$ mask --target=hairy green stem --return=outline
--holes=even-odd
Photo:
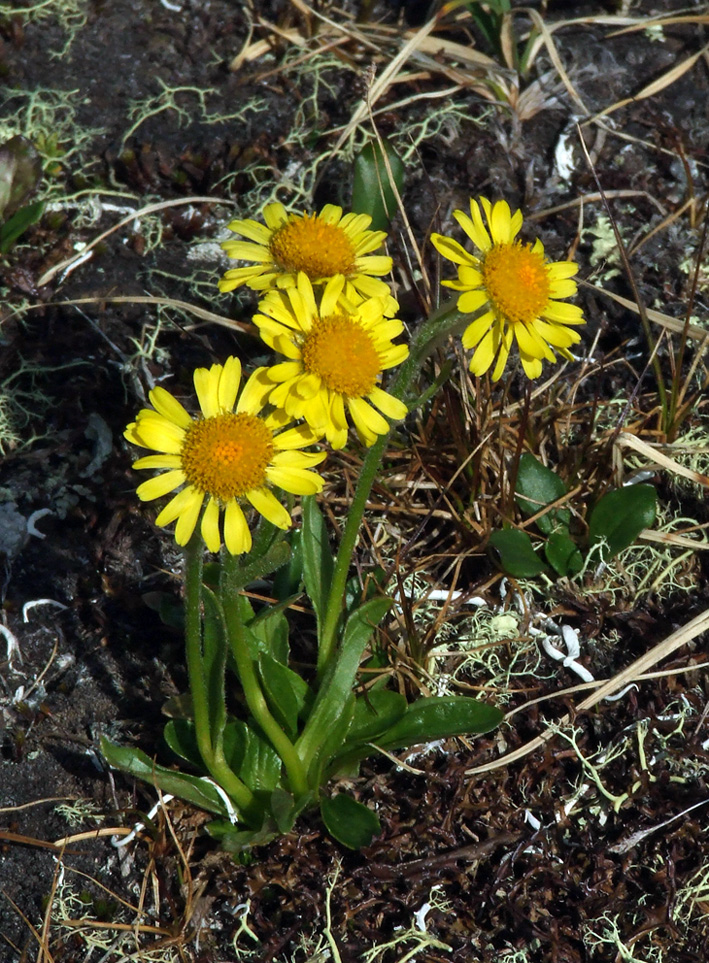
[[[318,678],[321,682],[326,669],[333,657],[348,575],[366,504],[379,469],[392,430],[381,436],[367,452],[360,472],[356,489],[350,506],[335,563],[327,608],[320,639],[318,655]],[[396,377],[388,390],[395,397],[403,399],[410,389],[414,378],[425,360],[438,344],[457,331],[461,325],[470,323],[474,315],[460,315],[453,299],[444,304],[422,324],[413,340],[409,356],[400,367]]]
[[[291,741],[271,713],[266,702],[245,637],[243,623],[239,609],[238,594],[234,587],[238,579],[238,562],[225,552],[223,563],[225,577],[222,597],[228,640],[237,666],[237,670],[248,708],[256,721],[271,742],[284,764],[292,790],[296,798],[306,794],[309,790],[304,766]]]
[[[209,698],[202,654],[202,572],[204,547],[200,535],[194,535],[185,549],[185,625],[186,659],[192,704],[196,738],[200,754],[210,774],[234,801],[239,811],[247,818],[255,816],[258,808],[255,798],[250,790],[236,775],[227,764],[220,746],[214,747],[210,724]]]

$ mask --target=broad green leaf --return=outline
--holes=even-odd
[[[306,591],[315,612],[319,629],[321,628],[325,617],[333,573],[334,562],[323,517],[318,507],[315,496],[305,496],[302,501],[303,525],[302,535],[303,573]]]
[[[507,529],[490,534],[489,545],[499,553],[499,566],[508,574],[517,578],[524,578],[533,577],[545,571],[546,567],[532,547],[531,539],[527,533],[517,529]]]
[[[266,653],[262,653],[259,658],[259,672],[265,696],[272,713],[289,738],[293,739],[298,730],[298,720],[307,701],[312,695],[308,686],[302,677]]]
[[[407,712],[407,703],[405,697],[399,693],[389,690],[373,690],[365,695],[359,696],[356,701],[353,719],[346,735],[345,748],[354,744],[373,740],[384,731],[391,728]]]
[[[387,749],[400,748],[457,735],[487,732],[499,725],[503,718],[503,713],[497,708],[468,697],[458,696],[421,698],[409,706],[404,716],[376,740],[377,745]]]
[[[376,231],[387,230],[390,222],[397,209],[396,195],[392,187],[392,179],[400,196],[403,189],[405,168],[403,163],[390,143],[384,138],[381,146],[375,139],[365,145],[355,159],[352,198],[352,210],[361,214],[367,214],[372,218],[370,229]]]
[[[653,486],[645,484],[628,486],[609,492],[600,499],[591,513],[589,521],[589,543],[591,547],[601,542],[605,542],[603,557],[608,560],[632,544],[640,533],[654,524],[657,512],[657,495]]]
[[[231,719],[227,724],[224,733],[224,754],[229,766],[252,791],[266,790],[270,792],[276,789],[280,782],[282,764],[280,758],[269,742],[263,738],[250,726],[240,720]]]
[[[370,809],[345,794],[339,794],[331,798],[323,798],[320,803],[320,808],[323,821],[329,833],[338,841],[350,849],[359,849],[370,844],[374,836],[381,832],[381,826],[377,815]]]
[[[526,517],[536,515],[545,506],[554,502],[566,494],[566,487],[558,475],[543,465],[530,454],[525,453],[520,457],[516,488],[516,501]],[[537,518],[535,523],[541,532],[546,535],[559,528],[568,529],[570,518],[570,509],[556,509]]]
[[[158,765],[139,749],[119,746],[101,736],[101,752],[109,765],[142,780],[147,783],[205,810],[223,816],[228,815],[223,802],[214,788],[210,783],[195,776],[167,769]]]
[[[248,628],[261,643],[259,648],[286,666],[288,662],[290,652],[289,645],[289,624],[283,612],[296,596],[274,606],[268,606],[248,623]]]
[[[580,572],[583,567],[583,556],[570,536],[561,532],[553,532],[546,542],[544,551],[548,562],[561,577],[572,576]]]
[[[163,731],[165,742],[171,751],[182,760],[206,772],[206,768],[197,744],[194,723],[188,719],[181,718],[169,720]]]
[[[44,208],[44,202],[38,201],[19,209],[11,218],[0,226],[0,253],[5,254],[9,251],[20,236],[24,233],[26,229],[41,218]]]

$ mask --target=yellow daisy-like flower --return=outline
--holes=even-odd
[[[571,278],[577,273],[577,265],[570,261],[547,262],[540,239],[530,246],[516,239],[524,221],[520,210],[512,214],[506,201],[498,201],[493,205],[484,197],[479,200],[487,221],[486,228],[478,202],[470,200],[471,217],[458,210],[454,211],[455,219],[477,248],[477,255],[469,254],[457,241],[447,236],[434,233],[430,239],[440,254],[458,265],[458,280],[441,282],[446,286],[461,292],[457,305],[462,313],[484,312],[465,329],[462,340],[464,348],[475,348],[469,368],[474,375],[482,375],[494,364],[492,378],[495,382],[502,375],[514,338],[517,342],[524,372],[531,380],[541,374],[543,360],[556,361],[556,352],[571,361],[570,346],[580,341],[580,334],[570,326],[585,324],[581,308],[560,300],[576,295],[577,285]]]
[[[301,271],[294,286],[283,291],[272,291],[259,303],[260,313],[253,317],[263,341],[289,360],[266,369],[266,376],[275,386],[269,397],[270,404],[283,408],[292,418],[303,418],[316,432],[323,433],[334,449],[342,448],[346,444],[349,416],[364,444],[370,446],[390,429],[386,417],[395,420],[405,418],[407,406],[379,387],[382,371],[400,364],[408,355],[407,345],[394,345],[391,340],[403,331],[403,322],[390,316],[399,308],[392,296],[349,300],[343,296],[344,278],[340,275],[329,280],[317,299],[308,276]]]
[[[346,279],[346,295],[351,296],[355,291],[366,297],[389,295],[389,286],[378,278],[391,272],[392,258],[370,253],[380,248],[386,236],[385,232],[367,230],[371,222],[369,215],[350,213],[343,215],[342,208],[331,204],[325,205],[319,214],[288,213],[282,204],[275,202],[266,206],[263,211],[264,225],[253,219],[235,220],[228,225],[229,230],[249,240],[227,240],[221,245],[230,257],[254,263],[250,266],[228,270],[219,283],[219,290],[227,292],[244,285],[259,291],[280,287],[293,287],[299,272],[305,273],[312,284],[321,284],[339,274]]]
[[[305,425],[283,430],[292,420],[282,411],[260,415],[273,384],[264,377],[265,368],[257,368],[240,391],[241,362],[232,356],[223,364],[194,370],[194,383],[202,415],[194,420],[178,400],[160,386],[149,392],[153,409],[142,409],[123,434],[131,443],[160,452],[138,459],[132,466],[137,469],[168,469],[163,473],[142,483],[136,491],[141,500],[152,500],[181,489],[157,516],[156,523],[162,527],[176,520],[175,541],[182,546],[190,540],[202,511],[200,531],[209,551],[216,552],[221,547],[220,516],[224,511],[223,534],[225,546],[233,556],[251,550],[251,534],[240,502],[246,501],[271,523],[285,530],[291,525],[290,515],[271,490],[272,485],[294,494],[309,495],[322,491],[323,479],[310,469],[324,460],[325,452],[304,452],[299,450],[314,443],[319,437]]]

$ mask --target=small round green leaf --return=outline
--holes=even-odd
[[[325,798],[321,800],[320,807],[323,821],[329,833],[338,841],[350,849],[359,849],[370,844],[374,836],[381,832],[381,826],[378,818],[375,813],[359,802],[344,794],[339,794],[331,798]]]

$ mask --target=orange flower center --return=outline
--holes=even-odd
[[[188,481],[200,491],[213,496],[223,504],[236,497],[242,496],[248,491],[262,487],[266,481],[266,470],[274,453],[273,436],[271,430],[256,416],[244,413],[224,413],[195,422],[187,428],[181,452],[182,466]]]
[[[550,284],[548,267],[542,253],[533,251],[529,245],[515,242],[511,244],[498,244],[486,253],[482,265],[483,281],[493,307],[509,322],[530,323],[537,319],[549,301]]]
[[[375,386],[377,377],[381,371],[381,361],[371,336],[360,324],[356,315],[336,314],[316,321],[301,347],[303,366],[308,373],[319,375],[326,387],[347,397],[366,397]]]
[[[348,276],[355,272],[355,252],[352,244],[342,228],[321,219],[316,215],[293,215],[284,225],[276,230],[269,243],[269,250],[275,262],[283,271],[291,273],[304,272],[312,282],[340,274]]]

